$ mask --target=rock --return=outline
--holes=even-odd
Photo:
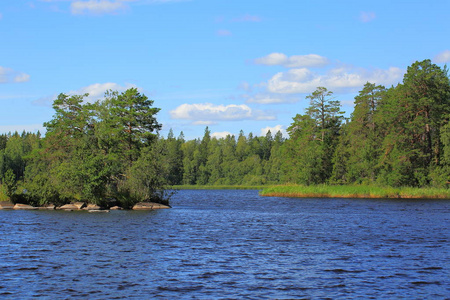
[[[122,210],[122,207],[116,206],[114,206],[109,209],[111,210]]]
[[[76,202],[72,204],[79,208],[80,209],[84,208],[86,205],[84,202]]]
[[[79,210],[83,209],[86,205],[85,203],[81,202],[73,202],[75,203],[66,204],[60,207],[59,207],[55,209],[64,210]]]
[[[14,208],[14,204],[8,201],[0,201],[0,209],[12,209]]]
[[[37,210],[38,208],[39,207],[34,207],[30,205],[24,204],[20,204],[18,203],[14,205],[13,209],[20,210]]]
[[[132,210],[146,210],[161,209],[165,209],[170,208],[170,206],[164,205],[159,203],[147,202],[140,202],[133,206]]]
[[[59,210],[79,210],[79,207],[72,203],[71,204],[67,204],[57,208]]]
[[[87,211],[94,210],[100,210],[101,208],[101,207],[95,204],[89,204],[83,209],[89,210]]]
[[[90,213],[108,213],[111,211],[107,210],[96,209],[92,209],[87,211]]]

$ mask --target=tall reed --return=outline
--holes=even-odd
[[[363,185],[315,185],[311,186],[295,185],[280,185],[276,186],[266,187],[260,192],[260,195],[265,196],[301,197],[310,197],[353,198],[394,198],[417,199],[425,199],[429,198],[436,199],[450,199],[450,189],[426,188],[398,187],[386,187]]]

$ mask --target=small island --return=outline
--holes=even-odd
[[[106,91],[104,99],[92,103],[84,101],[88,94],[71,96],[61,93],[53,103],[55,112],[53,119],[45,123],[46,132],[45,137],[29,133],[3,135],[0,144],[0,166],[2,183],[0,197],[0,201],[8,200],[15,204],[14,209],[56,208],[54,209],[99,211],[117,208],[141,210],[145,209],[168,208],[169,193],[165,190],[165,180],[167,173],[163,154],[164,150],[158,142],[157,133],[161,126],[154,117],[160,109],[152,107],[153,102],[135,88],[130,88],[124,92]]]

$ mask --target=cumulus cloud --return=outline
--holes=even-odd
[[[281,53],[271,53],[271,54],[254,60],[254,64],[271,65],[279,65],[284,66],[290,68],[317,67],[321,67],[329,64],[329,60],[325,57],[316,54],[300,55],[294,55],[289,57],[285,54]]]
[[[135,85],[131,84],[120,85],[116,83],[97,83],[84,87],[77,90],[71,90],[65,94],[72,95],[82,95],[87,93],[90,95],[83,99],[87,102],[94,102],[98,100],[103,98],[105,91],[111,90],[121,92],[133,87],[137,87]],[[41,106],[51,106],[53,102],[57,97],[57,93],[52,95],[46,96],[33,101],[33,104]],[[142,92],[140,88],[137,89]]]
[[[119,85],[118,83],[97,83],[75,90],[68,92],[69,95],[79,95],[87,93],[90,95],[84,99],[88,102],[93,102],[99,99],[99,98],[103,98],[105,92],[109,90],[117,91],[122,92],[130,88],[136,88],[136,85],[132,84]]]
[[[116,14],[125,10],[130,7],[122,1],[98,0],[90,0],[88,1],[75,1],[71,3],[71,10],[72,14],[76,15],[85,14],[93,14],[97,15],[106,14]]]
[[[16,71],[10,68],[0,66],[0,83],[19,83],[26,82],[30,80],[30,75],[27,74],[22,72]]]
[[[286,130],[283,127],[283,125],[277,125],[273,127],[268,126],[264,128],[261,129],[260,134],[261,136],[265,136],[269,130],[271,130],[270,131],[273,137],[279,130],[281,132],[283,136],[287,136]]]
[[[115,15],[119,14],[130,9],[132,5],[160,4],[175,2],[190,1],[188,0],[39,0],[42,2],[54,3],[61,2],[66,2],[70,3],[70,10],[73,15],[102,15],[106,14]],[[60,10],[57,8],[53,7],[56,12]]]
[[[331,69],[325,74],[321,74],[315,73],[306,68],[292,69],[286,72],[280,72],[274,75],[266,84],[268,91],[272,93],[285,93],[289,94],[296,93],[309,93],[313,91],[319,86],[323,86],[333,91],[340,90],[352,90],[360,88],[367,82],[371,82],[384,85],[390,85],[400,81],[405,71],[395,67],[392,67],[386,70],[381,69],[369,70],[358,68],[352,68],[342,67]]]
[[[14,77],[14,82],[26,82],[30,80],[30,75],[23,73],[19,74]]]
[[[237,105],[233,104],[227,105],[217,105],[210,103],[201,103],[199,104],[183,104],[174,109],[170,113],[172,119],[179,119],[190,120],[197,125],[208,125],[215,124],[219,121],[230,121],[253,120],[272,120],[276,118],[264,112],[252,109],[246,105]]]
[[[222,131],[224,132],[215,132],[211,134],[211,137],[219,139],[222,138],[224,138],[229,135],[231,136],[232,135],[231,133],[227,131]]]
[[[373,12],[361,12],[359,18],[360,21],[364,23],[367,23],[372,21],[376,18],[376,14]]]
[[[450,50],[446,50],[442,52],[435,56],[434,61],[437,63],[446,63],[450,62]]]

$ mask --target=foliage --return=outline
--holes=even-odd
[[[6,188],[2,185],[0,183],[0,201],[8,201],[9,199],[9,198],[6,194]]]
[[[75,200],[106,206],[112,198],[128,207],[139,201],[160,199],[160,191],[163,187],[164,174],[160,172],[162,161],[159,157],[149,156],[148,151],[157,140],[157,132],[161,127],[154,115],[160,110],[152,107],[153,102],[133,88],[122,93],[107,91],[104,100],[93,103],[86,103],[84,99],[88,95],[70,95],[60,94],[53,104],[55,111],[53,119],[45,124],[47,132],[40,148],[34,150],[29,156],[24,178],[25,185],[29,202],[41,205],[51,203],[59,205]],[[144,160],[154,162],[151,164],[143,164]],[[148,176],[162,179],[149,180]]]
[[[17,188],[17,182],[14,173],[12,169],[8,169],[5,173],[3,180],[6,190],[6,195],[9,197],[11,197],[15,192]]]

